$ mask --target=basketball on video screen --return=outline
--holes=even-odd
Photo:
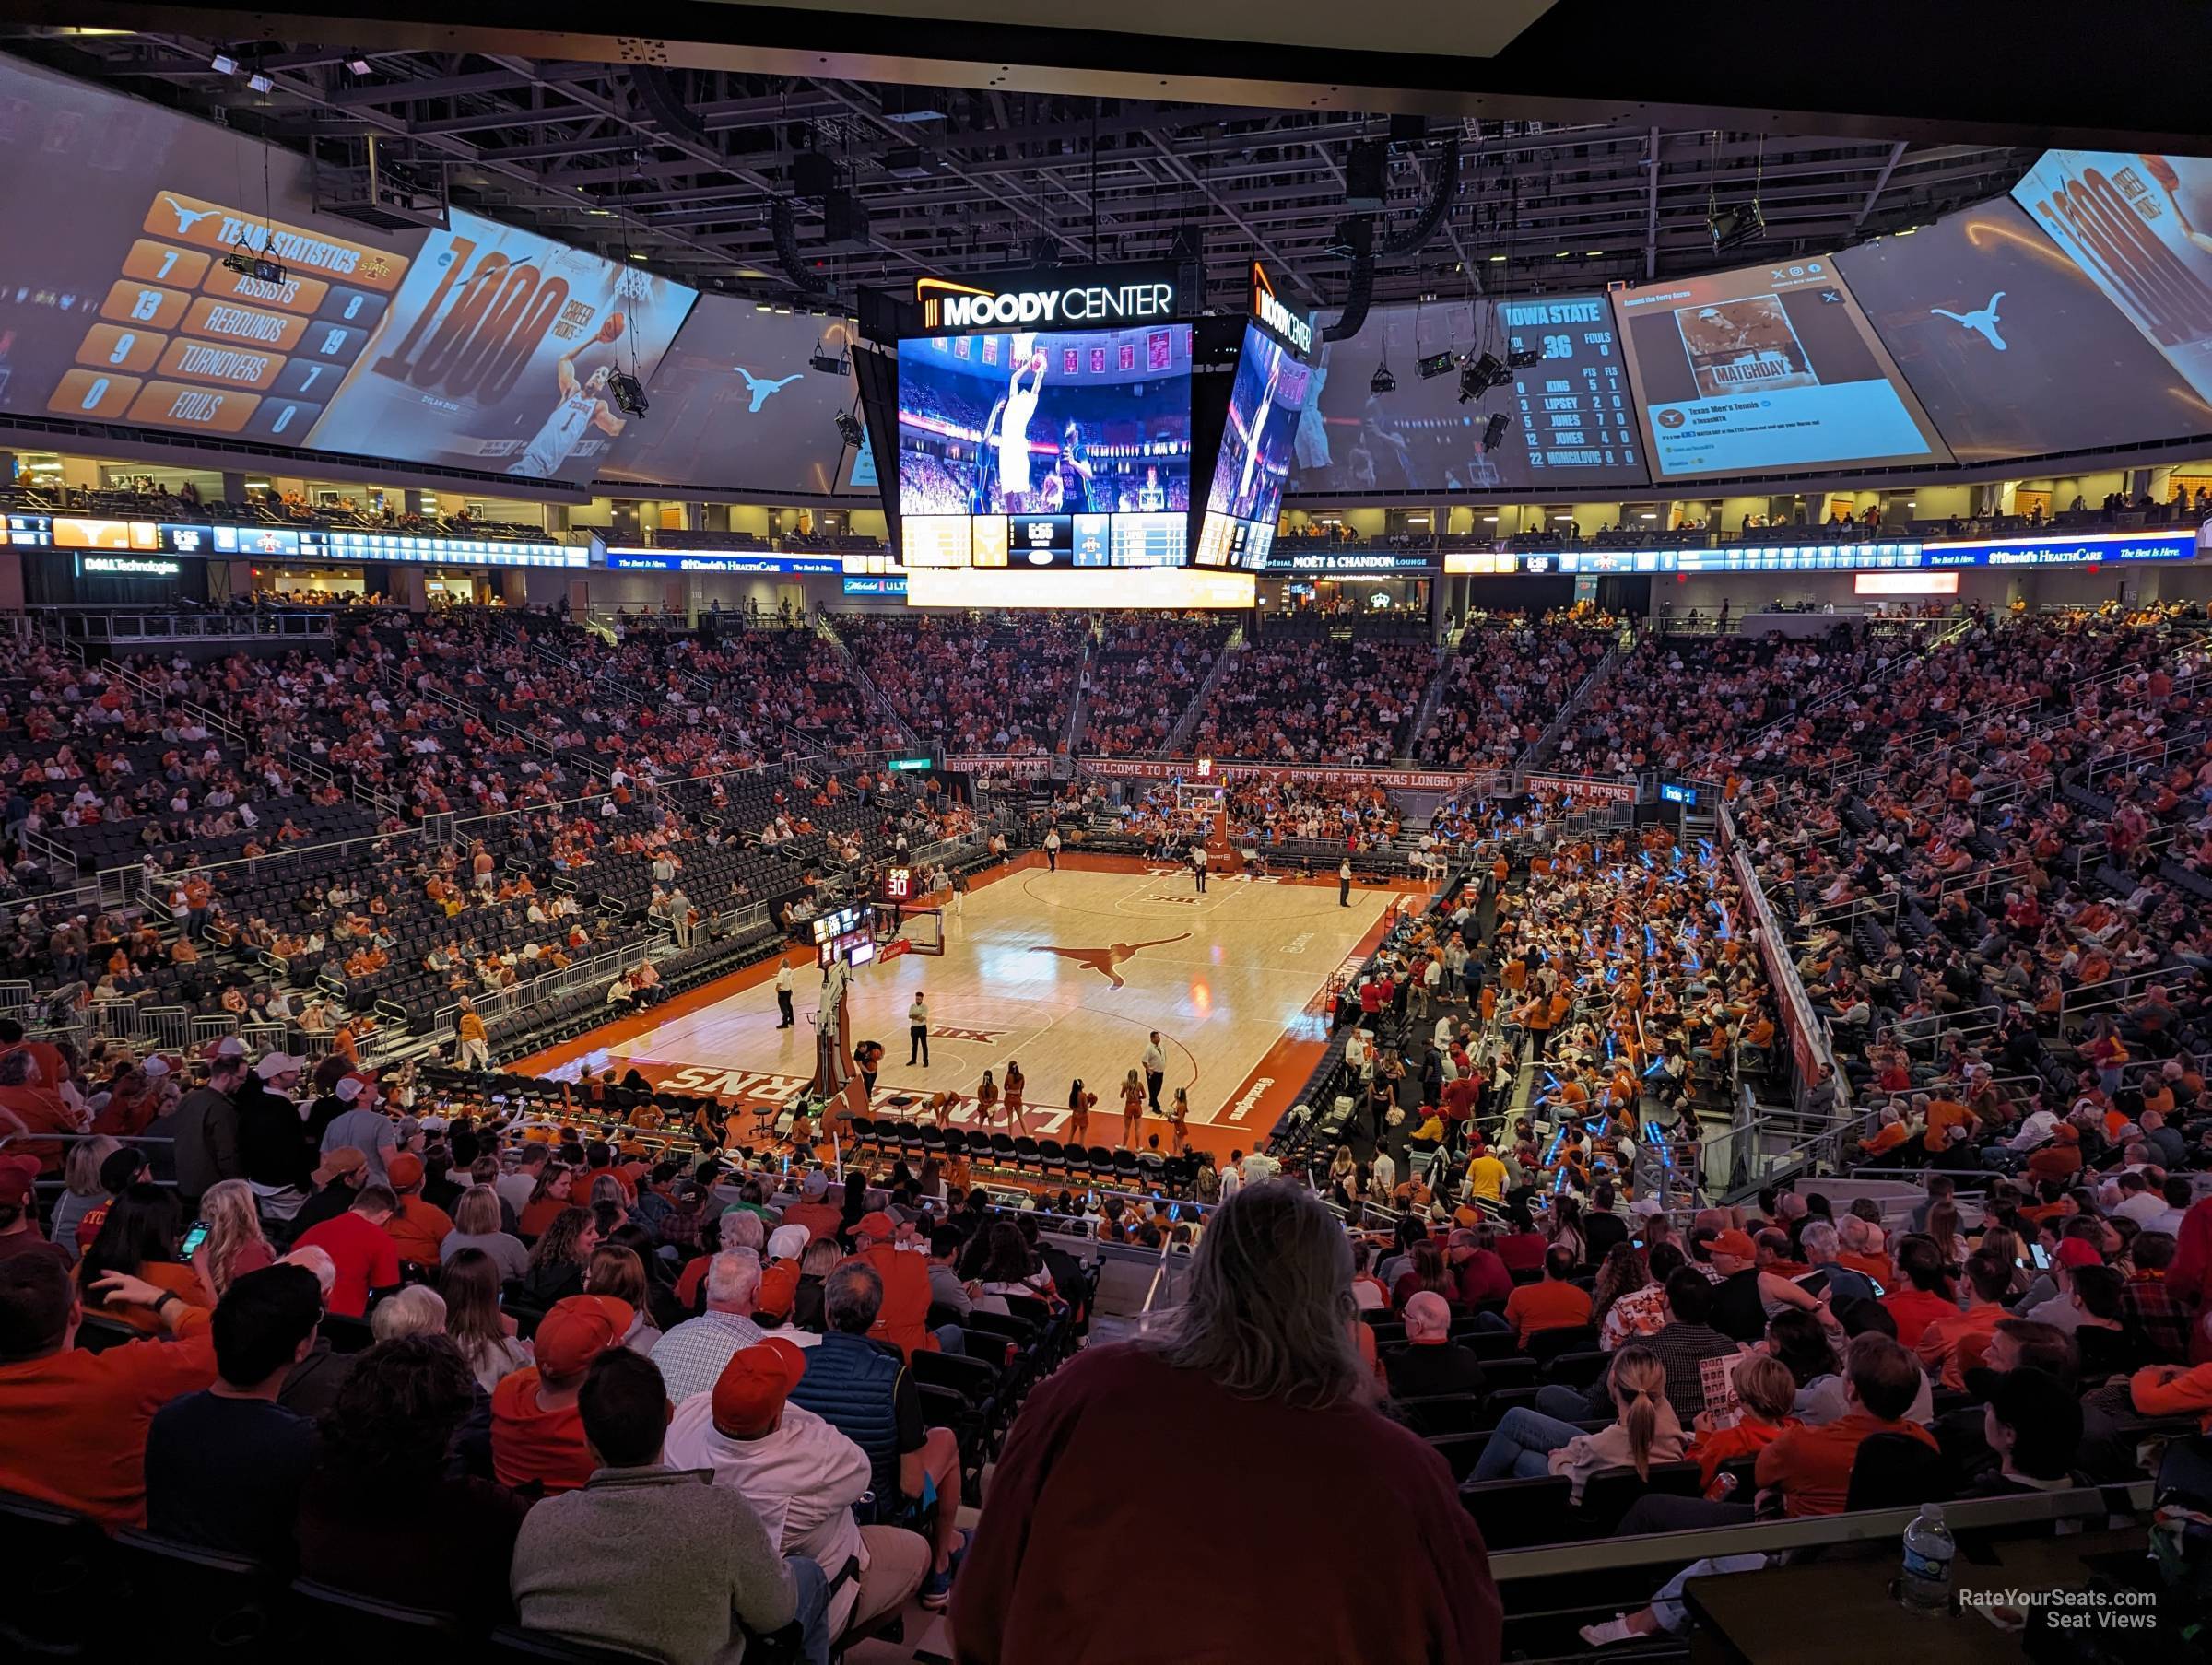
[[[1061,334],[1014,333],[904,340],[900,346],[900,506],[906,514],[1186,513],[1190,491],[1190,328],[1184,324]]]

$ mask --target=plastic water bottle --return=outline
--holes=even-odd
[[[1939,1505],[1925,1503],[1903,1534],[1903,1567],[1899,1588],[1900,1602],[1909,1610],[1922,1614],[1941,1615],[1948,1612],[1952,1567],[1956,1546]]]

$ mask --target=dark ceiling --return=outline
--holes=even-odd
[[[1054,77],[1007,72],[1002,84],[922,92],[900,83],[678,66],[684,53],[632,50],[633,65],[477,50],[396,50],[358,43],[409,32],[389,21],[313,45],[242,38],[208,31],[18,28],[0,32],[7,50],[336,160],[376,142],[382,166],[450,193],[453,201],[610,252],[637,255],[686,282],[767,298],[805,299],[771,234],[771,203],[795,195],[794,171],[811,153],[869,214],[865,242],[827,253],[821,200],[794,200],[800,277],[849,305],[862,286],[905,286],[922,272],[1166,256],[1179,229],[1200,234],[1213,303],[1235,303],[1250,260],[1265,260],[1295,305],[1342,303],[1348,261],[1337,245],[1350,146],[1390,134],[1388,110],[1204,104],[1034,89]],[[1536,114],[1430,116],[1427,138],[1394,147],[1379,238],[1405,231],[1439,183],[1450,136],[1458,138],[1458,179],[1441,223],[1417,251],[1378,264],[1377,299],[1585,287],[1832,250],[2007,189],[2040,147],[2001,111],[1970,110],[1953,139],[1934,123],[1844,111],[1785,135],[1772,112],[1705,109],[1714,88],[1654,73],[1652,84],[1678,101],[1602,110],[1605,94],[1492,100]],[[1541,53],[1593,14],[1563,0],[1507,53]],[[1713,248],[1712,215],[1757,201],[1765,234],[1724,252]],[[1768,76],[1742,64],[1738,98],[1795,89],[1802,65]],[[1851,41],[1833,41],[1825,59],[1829,78],[1853,75]],[[1609,55],[1597,80],[1617,81],[1634,68]],[[211,68],[217,52],[239,60],[235,74]]]

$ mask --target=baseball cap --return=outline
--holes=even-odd
[[[386,1178],[394,1190],[406,1190],[419,1183],[424,1177],[425,1166],[421,1158],[412,1153],[402,1152],[386,1158]]]
[[[635,1317],[630,1306],[612,1296],[580,1295],[562,1298],[544,1316],[535,1335],[535,1354],[542,1374],[568,1378],[581,1374],[600,1355],[621,1343]]]
[[[819,1201],[829,1188],[830,1178],[826,1171],[816,1167],[806,1175],[801,1187],[803,1195],[809,1201]]]
[[[1743,1231],[1732,1229],[1719,1234],[1709,1242],[1709,1253],[1724,1255],[1748,1261],[1756,1259],[1756,1248],[1750,1237]]]
[[[752,1437],[766,1432],[771,1426],[788,1397],[806,1372],[806,1352],[784,1339],[773,1337],[733,1354],[712,1389],[712,1413],[717,1431],[734,1437]]]
[[[2081,1237],[2068,1237],[2061,1240],[2056,1252],[2056,1259],[2060,1266],[2069,1269],[2103,1264],[2102,1256],[2092,1244]]]
[[[148,1077],[157,1078],[167,1075],[171,1070],[171,1066],[165,1058],[157,1055],[148,1058],[139,1066],[143,1073]]]
[[[755,1316],[780,1320],[789,1316],[795,1303],[795,1295],[801,1278],[797,1262],[787,1261],[768,1266],[762,1271],[755,1295]]]
[[[35,1158],[24,1156],[0,1157],[0,1205],[20,1207],[31,1199],[41,1165]]]
[[[341,1146],[325,1153],[321,1163],[311,1177],[318,1187],[326,1186],[338,1177],[361,1171],[367,1167],[367,1157],[361,1150],[350,1146]]]
[[[855,1233],[881,1241],[888,1241],[897,1237],[898,1226],[888,1213],[878,1209],[862,1216],[854,1227]]]
[[[99,1175],[101,1190],[112,1194],[135,1181],[147,1165],[144,1153],[136,1147],[126,1146],[112,1154],[102,1162]]]
[[[248,1050],[242,1039],[235,1036],[224,1036],[218,1039],[209,1049],[207,1056],[212,1060],[220,1060],[245,1056]]]
[[[340,1079],[334,1088],[335,1095],[342,1101],[349,1104],[359,1101],[367,1084],[359,1077],[348,1075]]]
[[[254,1068],[255,1075],[264,1082],[270,1081],[282,1074],[303,1072],[307,1061],[302,1058],[279,1052],[271,1052],[259,1061]]]

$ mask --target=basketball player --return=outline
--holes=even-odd
[[[559,358],[556,369],[560,400],[521,457],[505,471],[512,475],[551,478],[593,426],[611,438],[622,432],[626,424],[602,395],[616,368],[612,363],[594,369],[587,381],[579,381],[576,362],[583,348]],[[625,329],[625,315],[619,311],[610,312],[590,345],[611,345],[620,338]]]
[[[1058,469],[1062,487],[1063,506],[1068,512],[1089,512],[1094,507],[1095,466],[1088,457],[1078,424],[1071,418],[1065,427]]]
[[[1040,399],[1046,365],[1045,354],[1034,350],[1034,335],[1027,333],[1012,336],[1012,360],[1009,382],[994,441],[1003,509],[1011,511],[1020,507],[1015,498],[1025,498],[1031,488],[1031,458],[1029,447],[1029,429]],[[1030,373],[1027,383],[1022,380],[1025,370]]]
[[[1280,351],[1268,352],[1269,366],[1263,393],[1246,438],[1246,454],[1231,512],[1234,518],[1253,519],[1254,475],[1260,465],[1264,433],[1279,382],[1284,358]]]

